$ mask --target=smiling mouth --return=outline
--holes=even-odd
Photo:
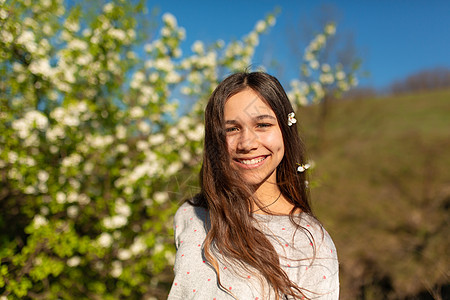
[[[264,160],[268,157],[268,155],[266,156],[261,156],[256,158],[248,159],[233,159],[236,161],[245,165],[250,166],[255,165],[262,162]]]

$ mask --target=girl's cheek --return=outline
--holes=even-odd
[[[234,139],[231,137],[227,137],[227,143],[228,151],[231,153],[234,149],[235,143],[235,139]]]

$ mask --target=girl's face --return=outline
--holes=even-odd
[[[283,158],[284,154],[284,146],[282,134],[275,114],[269,106],[251,89],[247,89],[232,96],[226,101],[224,109],[224,116],[228,150],[230,154],[232,166],[242,174],[244,179],[248,184],[255,185],[259,185],[266,182],[276,183],[276,169]]]

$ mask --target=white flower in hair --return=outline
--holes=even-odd
[[[288,114],[288,126],[291,126],[297,122],[297,120],[295,118],[295,114],[296,113],[292,112]]]
[[[297,169],[298,172],[303,172],[311,167],[312,166],[308,163],[301,165],[299,163],[299,167]]]

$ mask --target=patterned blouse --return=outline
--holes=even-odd
[[[212,300],[227,299],[257,300],[268,299],[275,299],[275,294],[266,281],[257,276],[257,272],[248,272],[247,268],[242,268],[227,262],[218,257],[220,281],[223,287],[218,284],[217,275],[213,267],[209,265],[204,256],[202,248],[207,232],[208,214],[204,208],[193,206],[186,202],[178,210],[174,218],[175,240],[177,251],[174,269],[175,276],[168,299],[208,299]],[[279,255],[281,268],[286,272],[290,279],[298,285],[308,299],[334,300],[339,298],[338,260],[334,244],[330,236],[317,220],[305,213],[295,216],[302,228],[298,229],[291,223],[289,216],[278,216],[254,214],[256,219],[255,226],[262,231],[271,242]],[[292,299],[281,294],[281,299]]]

